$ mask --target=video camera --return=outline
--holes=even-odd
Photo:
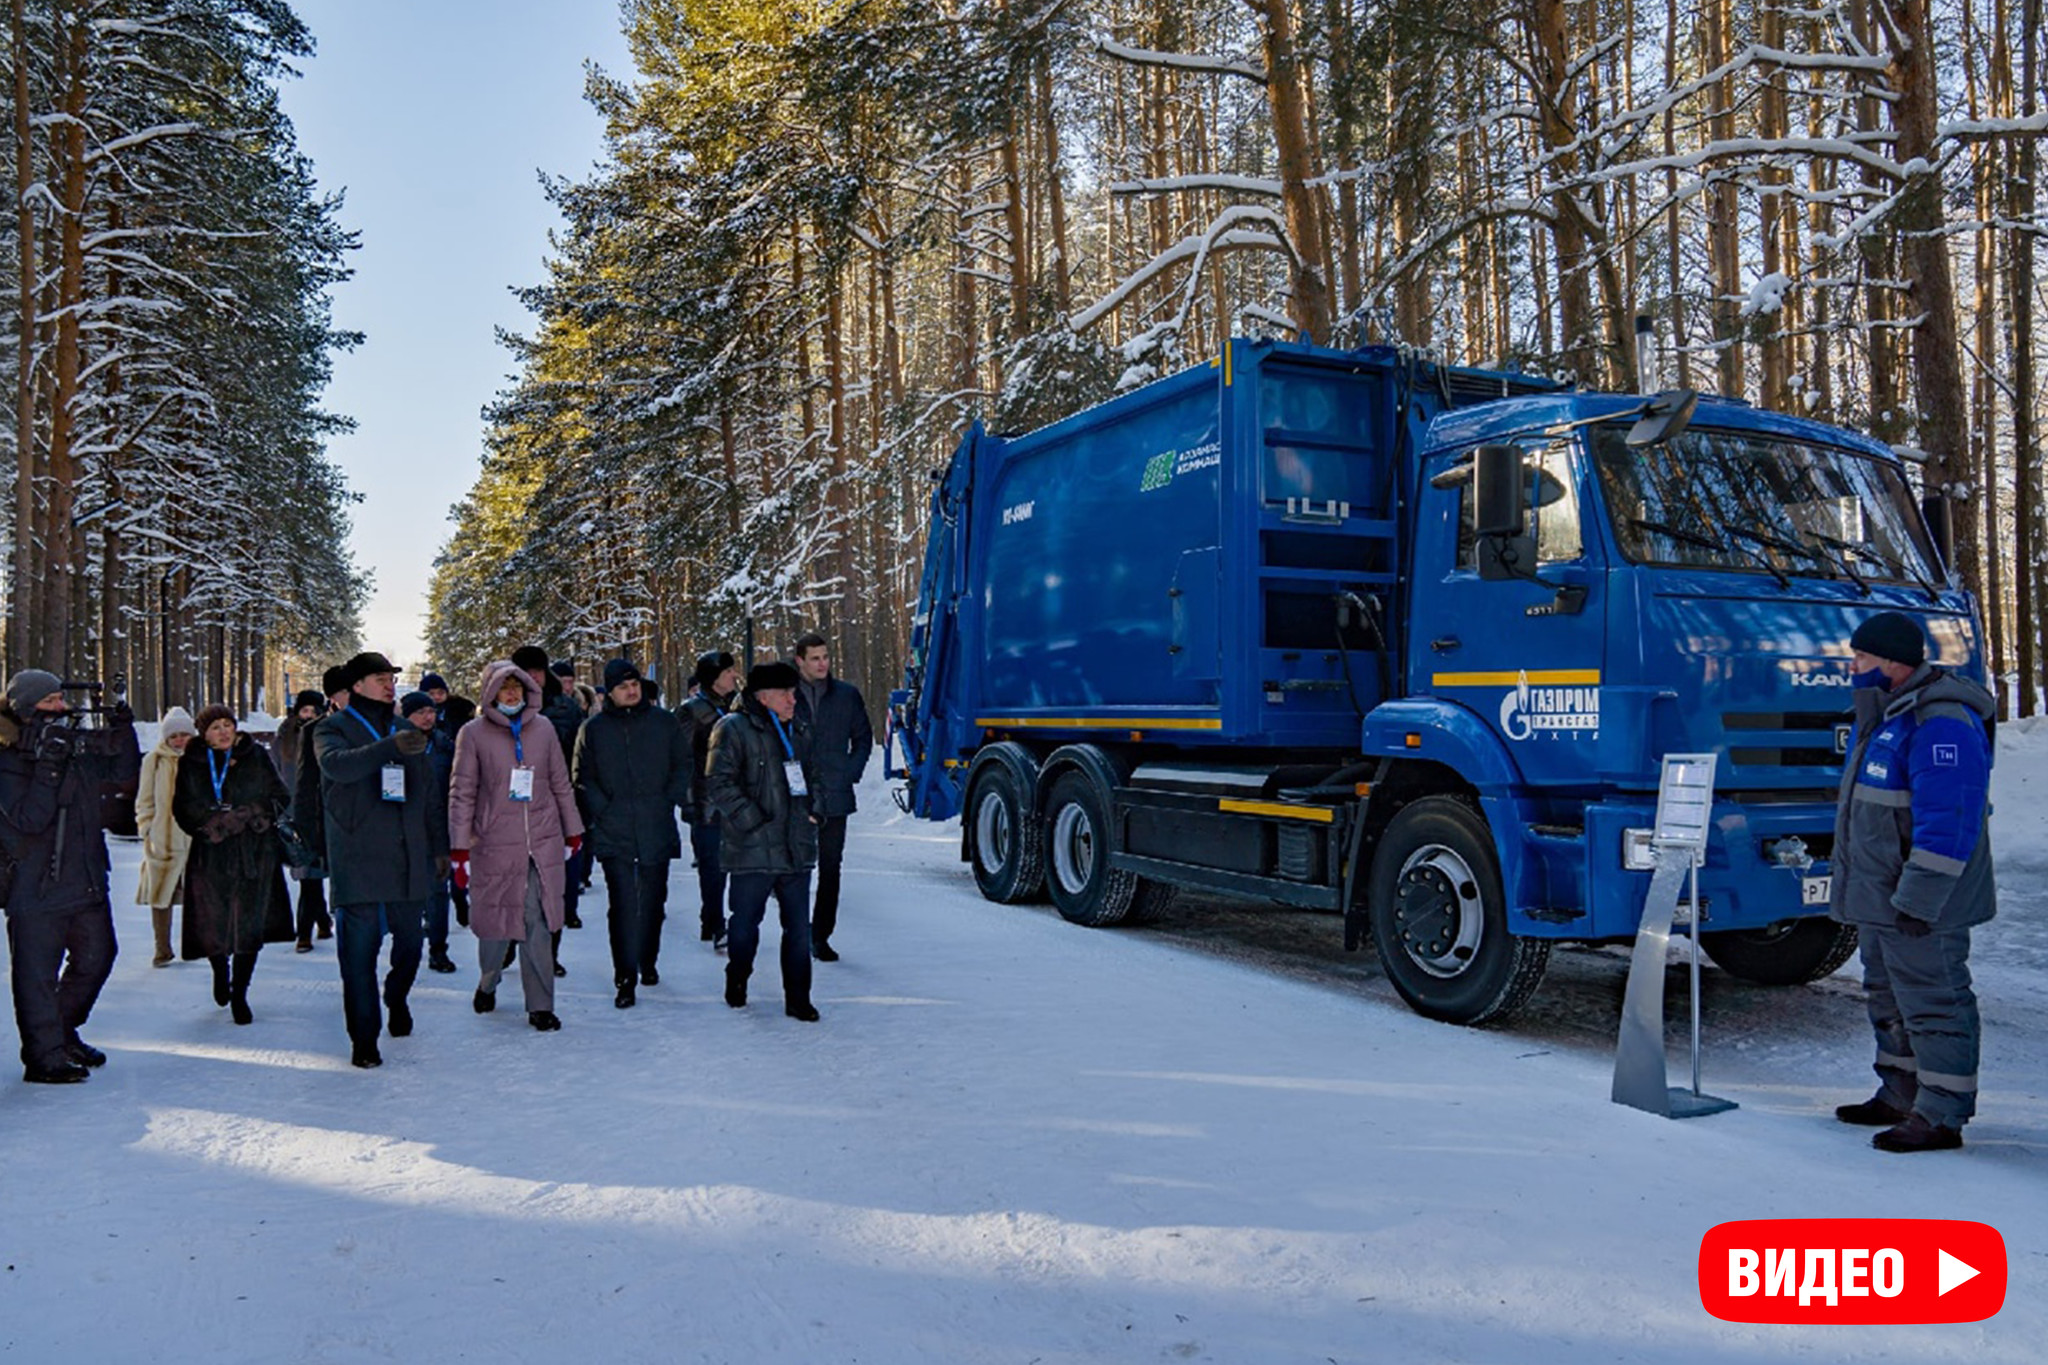
[[[112,727],[133,722],[133,713],[128,702],[125,675],[116,673],[109,686],[96,681],[62,681],[62,692],[83,694],[82,702],[71,707],[60,720],[46,728],[36,750],[37,757],[62,757],[72,754],[111,755],[119,751]],[[110,692],[111,701],[103,703],[101,699]]]

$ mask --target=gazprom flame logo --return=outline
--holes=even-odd
[[[1528,740],[1539,732],[1548,732],[1553,739],[1567,732],[1575,736],[1588,733],[1597,734],[1600,722],[1600,689],[1596,686],[1532,686],[1524,669],[1519,673],[1517,682],[1502,699],[1499,715],[1500,728],[1506,739],[1517,742]]]

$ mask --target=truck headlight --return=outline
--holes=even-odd
[[[1622,837],[1622,862],[1625,870],[1638,871],[1654,870],[1658,862],[1652,844],[1654,830],[1649,828],[1625,828]]]

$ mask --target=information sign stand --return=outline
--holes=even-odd
[[[1735,1102],[1703,1094],[1700,1089],[1701,1046],[1699,964],[1698,868],[1704,856],[1713,797],[1715,754],[1669,754],[1663,761],[1655,828],[1652,835],[1655,869],[1634,945],[1618,1040],[1612,1101],[1674,1119],[1700,1116],[1735,1108]],[[1690,953],[1692,1089],[1668,1087],[1663,1012],[1666,959],[1672,925],[1681,919],[1689,926]],[[1683,915],[1680,908],[1681,891],[1687,891]]]

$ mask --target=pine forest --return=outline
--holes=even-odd
[[[217,698],[250,708],[267,682],[273,699],[288,660],[330,659],[353,648],[368,583],[346,552],[351,496],[324,445],[346,423],[318,406],[333,351],[355,341],[330,327],[327,297],[353,244],[299,152],[275,96],[291,61],[311,55],[312,36],[283,0],[10,0],[11,122],[5,158],[15,204],[4,230],[5,314],[12,341],[0,359],[14,419],[4,425],[16,478],[10,507],[5,654],[9,671],[30,665],[106,680],[125,674],[138,712]]]

